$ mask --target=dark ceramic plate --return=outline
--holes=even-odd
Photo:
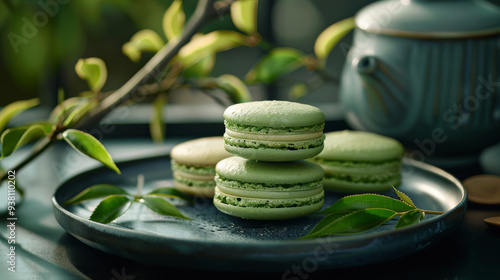
[[[122,216],[110,224],[101,224],[88,220],[92,210],[100,200],[92,201],[73,206],[61,206],[63,202],[87,187],[99,183],[111,183],[128,189],[131,193],[135,193],[138,173],[145,176],[144,193],[160,185],[171,185],[170,159],[166,156],[151,158],[130,161],[119,164],[123,175],[118,175],[105,168],[98,168],[73,177],[59,187],[53,197],[54,214],[57,220],[64,229],[85,244],[108,253],[151,264],[210,270],[253,271],[286,271],[294,267],[329,269],[361,265],[393,259],[416,252],[439,241],[457,226],[465,212],[467,194],[460,182],[446,172],[432,166],[418,162],[405,160],[402,171],[403,179],[400,189],[411,197],[416,205],[422,209],[444,211],[443,215],[429,215],[421,223],[395,231],[393,222],[362,234],[343,236],[332,236],[308,240],[295,240],[309,232],[322,217],[318,215],[283,221],[250,221],[228,216],[218,211],[209,199],[196,198],[193,205],[178,203],[178,209],[195,220],[190,221],[161,216],[138,204],[133,206]],[[324,208],[342,196],[328,192]],[[390,191],[387,195],[394,196]]]

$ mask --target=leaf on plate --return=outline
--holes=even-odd
[[[231,3],[230,10],[231,18],[235,26],[241,31],[246,33],[250,35],[257,33],[257,20],[258,0],[246,0],[244,1],[235,1]]]
[[[408,196],[404,193],[394,187],[393,188],[394,190],[400,199],[409,205],[415,208],[417,208],[413,202],[410,198],[409,196]]]
[[[9,156],[16,150],[22,147],[27,144],[40,139],[46,136],[51,132],[52,128],[52,124],[43,123],[39,123],[26,126],[8,129],[3,133],[1,137],[2,149],[2,158]]]
[[[99,203],[91,215],[90,220],[101,223],[106,224],[116,219],[125,213],[132,203],[132,200],[127,197],[123,195],[109,195]]]
[[[269,84],[275,81],[279,77],[305,65],[304,56],[300,51],[290,48],[276,48],[271,51],[256,64],[246,75],[246,82],[250,84],[253,83],[262,83]]]
[[[182,1],[180,0],[174,0],[164,14],[163,19],[163,29],[166,37],[169,41],[181,35],[184,28],[185,22],[185,14],[183,10]]]
[[[5,106],[0,112],[0,132],[4,131],[4,130],[7,126],[10,120],[17,115],[28,109],[36,106],[40,104],[40,100],[38,98],[34,98],[34,99],[25,100],[21,100],[13,102]]]
[[[371,229],[381,225],[388,221],[397,215],[395,211],[387,209],[373,208],[368,209],[362,209],[348,214],[342,213],[334,213],[325,217],[322,221],[319,222],[317,226],[313,228],[310,233],[300,238],[301,239],[314,238],[329,235],[343,235],[360,233]]]
[[[73,129],[69,129],[64,131],[62,135],[64,140],[72,147],[83,154],[88,156],[102,163],[119,174],[122,174],[111,157],[104,147],[96,138],[89,134],[85,132]]]
[[[395,227],[396,229],[404,227],[415,224],[419,222],[424,218],[424,213],[420,210],[416,209],[407,212],[402,215],[401,216],[398,221]]]
[[[111,195],[115,195],[119,194],[124,195],[129,195],[129,193],[122,189],[114,185],[108,184],[97,184],[92,186],[85,189],[73,197],[64,202],[64,204],[68,205],[80,203],[87,200],[95,199],[105,197]]]
[[[143,204],[150,209],[155,212],[162,215],[175,217],[189,220],[193,220],[186,216],[181,212],[172,204],[160,196],[154,195],[145,195],[139,202]]]
[[[326,214],[338,212],[350,212],[370,208],[383,208],[391,210],[397,212],[404,212],[409,211],[415,209],[415,207],[411,206],[404,202],[390,197],[377,194],[361,194],[355,195],[346,196],[338,200],[332,205],[319,213],[322,214]]]
[[[184,193],[172,187],[160,187],[148,193],[148,195],[153,195],[162,196],[170,198],[176,198],[181,199],[187,202],[192,203],[192,199]]]

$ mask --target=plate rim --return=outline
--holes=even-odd
[[[66,209],[57,201],[56,196],[60,189],[69,182],[79,176],[94,172],[98,172],[108,168],[101,166],[83,171],[68,178],[57,187],[51,199],[53,205],[54,211],[58,211],[70,218],[86,226],[99,227],[113,231],[126,232],[135,236],[153,238],[165,241],[180,242],[195,244],[205,244],[209,243],[219,245],[226,245],[231,247],[238,246],[242,248],[250,248],[256,246],[266,245],[279,246],[293,245],[308,246],[312,244],[317,245],[319,240],[332,238],[329,236],[310,239],[266,240],[258,240],[243,242],[235,240],[213,240],[207,241],[198,239],[194,240],[190,240],[180,237],[163,236],[155,233],[135,231],[131,229],[114,226],[110,224],[104,224],[98,223],[77,215]],[[445,171],[433,165],[405,157],[401,162],[436,174],[452,182],[461,192],[462,197],[459,203],[444,213],[434,217],[425,220],[419,223],[402,228],[389,230],[385,231],[350,235],[335,235],[335,242],[346,242],[360,240],[372,240],[383,236],[400,234],[405,232],[412,231],[443,219],[463,207],[465,212],[468,196],[466,188],[463,185],[456,177]],[[130,160],[117,161],[117,165],[124,164],[134,165],[141,161],[148,160],[159,160],[163,158],[170,158],[167,154],[144,157]],[[68,233],[73,234],[61,225]]]

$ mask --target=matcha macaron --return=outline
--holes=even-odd
[[[310,158],[320,153],[323,148],[325,115],[319,108],[310,105],[286,101],[269,101],[265,100],[235,104],[227,108],[223,113],[225,128],[226,128],[224,136],[226,150],[236,155],[249,159],[264,161],[290,161]]]
[[[223,137],[219,136],[213,137],[205,137],[187,141],[174,146],[170,153],[171,161],[171,167],[173,172],[174,184],[175,188],[181,191],[192,195],[199,196],[212,197],[214,193],[215,183],[214,179],[215,173],[215,166],[219,161],[232,155],[225,150]]]
[[[401,175],[400,173],[402,157],[404,153],[404,148],[402,144],[396,140],[385,136],[363,131],[355,131],[345,130],[325,133],[324,149],[321,153],[311,159],[322,166],[325,172],[324,189],[347,193],[376,192],[384,191],[400,185],[401,181]]]
[[[237,156],[222,159],[216,166],[214,205],[222,212],[230,215],[246,219],[263,220],[278,220],[295,218],[309,215],[321,209],[324,202],[323,179],[323,169],[318,165],[304,160],[285,162],[265,162],[245,159]]]

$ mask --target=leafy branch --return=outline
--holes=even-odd
[[[393,188],[400,200],[378,194],[362,194],[346,196],[338,200],[332,205],[319,213],[327,215],[306,235],[298,239],[307,239],[330,235],[344,235],[360,233],[377,227],[382,225],[395,217],[399,218],[394,228],[398,229],[418,223],[423,220],[426,214],[441,214],[444,212],[419,209],[415,205],[407,195],[395,188]]]
[[[122,52],[134,62],[139,62],[143,53],[147,52],[154,53],[153,57],[134,75],[116,91],[102,92],[108,73],[103,59],[92,57],[78,60],[75,67],[76,74],[88,82],[89,90],[77,96],[65,99],[63,90],[59,92],[59,103],[53,110],[48,120],[5,129],[10,120],[16,115],[39,104],[38,99],[17,101],[8,105],[0,111],[0,124],[2,151],[2,158],[9,156],[14,152],[29,143],[36,142],[29,154],[11,169],[19,170],[36,158],[55,142],[65,140],[71,147],[120,173],[109,154],[99,141],[91,135],[82,131],[96,123],[118,106],[153,98],[153,111],[150,124],[151,135],[154,141],[162,141],[165,133],[165,124],[161,116],[169,95],[179,88],[188,87],[199,89],[223,105],[228,105],[213,92],[223,92],[232,103],[251,101],[251,96],[247,86],[255,84],[269,84],[302,67],[316,73],[317,78],[310,81],[298,83],[291,87],[291,97],[300,97],[307,91],[320,87],[322,82],[335,81],[335,77],[331,76],[325,66],[326,58],[340,39],[355,27],[352,18],[335,23],[323,31],[317,38],[314,48],[314,55],[303,53],[295,49],[286,47],[276,47],[264,41],[258,32],[257,23],[257,11],[258,1],[232,1],[200,0],[194,12],[187,22],[181,0],[174,0],[163,16],[163,36],[150,29],[141,30],[132,36],[122,47]],[[242,79],[231,74],[224,74],[217,77],[211,77],[217,53],[242,46],[262,48],[266,53]],[[211,20],[221,17],[226,14],[230,14],[232,22],[237,30],[216,30],[204,34],[199,31]],[[5,180],[7,172],[0,172],[0,182]]]
[[[176,199],[181,199],[186,201],[192,203],[191,199],[181,192],[173,188],[165,187],[158,188],[144,195],[141,194],[144,182],[144,177],[139,174],[137,192],[134,196],[121,188],[114,185],[106,184],[99,184],[88,187],[62,204],[67,205],[73,205],[95,199],[104,198],[96,207],[90,216],[90,220],[105,224],[109,223],[121,216],[128,210],[133,203],[140,203],[153,211],[161,215],[174,217],[188,220],[192,220],[177,209],[172,203],[168,202],[165,198]]]

